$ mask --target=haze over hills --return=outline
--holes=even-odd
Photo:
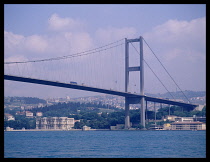
[[[172,97],[170,96],[172,95],[175,99],[181,99],[185,100],[185,98],[182,92],[180,91],[176,91],[178,92],[172,92],[169,93],[169,92],[161,94],[160,93],[156,94],[146,93],[144,94],[152,97],[156,97],[167,98],[172,99]],[[195,91],[185,90],[187,91],[183,91],[187,98],[199,97],[203,97],[206,96],[206,91]],[[170,95],[170,93],[172,94]]]
[[[149,93],[145,93],[146,97],[147,96],[162,98],[167,98],[172,99],[172,95],[175,99],[181,99],[185,101],[186,99],[181,91],[176,91],[178,92],[169,92],[171,93],[167,92],[162,94],[158,93],[157,94]],[[190,98],[199,97],[205,97],[206,95],[206,91],[197,91],[185,90],[184,93],[186,96],[186,97],[190,99]],[[78,97],[74,98],[71,99],[86,98],[88,97],[86,97]],[[31,97],[26,97],[25,98],[29,99],[28,98],[30,99]],[[87,96],[90,97],[97,97],[95,96]],[[97,95],[100,96],[105,96],[103,95]],[[23,99],[24,97],[20,97]],[[109,95],[104,95],[107,96]],[[110,96],[112,96],[111,94]],[[115,97],[114,95],[113,97]]]
[[[187,103],[188,101],[185,97],[186,96],[189,100],[192,103],[196,104],[205,105],[206,103],[206,91],[184,91],[185,96],[183,95],[181,91],[176,91],[178,92],[174,92],[159,94],[155,94],[145,93],[145,95],[153,97],[161,98],[174,99],[170,96],[172,95],[176,101],[185,102]],[[75,98],[71,98],[71,101],[82,102],[97,102],[95,103],[102,102],[103,104],[107,104],[116,106],[120,108],[124,108],[124,97],[117,96],[111,95],[99,95],[97,96],[81,97]],[[138,103],[137,105],[132,105],[131,107],[135,108],[139,107]],[[151,105],[150,101],[148,104],[149,108]]]
[[[117,108],[123,109],[124,107],[124,97],[111,95],[103,94],[101,95],[85,97],[70,98],[69,96],[66,96],[66,98],[56,98],[42,99],[30,97],[4,97],[4,106],[5,108],[10,107],[19,107],[23,106],[27,109],[29,109],[39,106],[37,107],[42,107],[46,105],[52,105],[61,102],[76,102],[95,103],[99,104],[100,103],[112,106],[114,106]],[[196,104],[205,105],[206,103],[206,91],[184,91],[184,93],[190,101],[192,103]],[[180,91],[176,91],[178,92],[174,92],[159,94],[153,94],[145,93],[145,95],[153,97],[161,98],[165,98],[172,99],[171,94],[178,102],[178,100],[182,102],[187,102],[187,100]],[[139,105],[133,105],[135,107]],[[151,103],[148,103],[148,107],[149,105]]]

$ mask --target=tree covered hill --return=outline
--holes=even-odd
[[[100,102],[98,104],[94,103],[87,103],[73,102],[69,102],[67,103],[59,103],[54,105],[42,107],[43,108],[33,108],[33,109],[29,111],[32,111],[34,113],[38,112],[42,112],[44,116],[54,116],[58,117],[65,116],[70,116],[70,114],[76,114],[84,112],[100,112],[100,111],[102,108],[104,112],[104,109],[115,110],[115,111],[119,110],[119,109],[113,106],[107,105]]]
[[[15,103],[30,104],[37,104],[41,103],[46,104],[46,101],[44,99],[40,99],[36,97],[4,97],[4,104],[11,104]]]

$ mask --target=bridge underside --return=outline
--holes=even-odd
[[[168,100],[166,99],[157,98],[153,97],[145,96],[137,94],[133,94],[126,92],[117,91],[99,88],[86,86],[84,85],[73,84],[57,82],[53,81],[42,80],[38,79],[21,77],[18,76],[4,75],[4,79],[7,80],[9,80],[23,82],[38,84],[45,85],[53,86],[67,88],[75,89],[88,91],[95,92],[103,93],[108,94],[121,96],[126,97],[127,101],[128,99],[129,104],[136,104],[140,103],[141,98],[144,97],[146,101],[161,103],[166,104],[179,106],[187,108],[189,110],[193,110],[197,105],[180,102]]]

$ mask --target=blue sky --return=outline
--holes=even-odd
[[[205,90],[206,78],[205,72],[206,46],[205,42],[206,38],[206,6],[203,4],[143,4],[145,5],[138,4],[92,5],[93,4],[81,5],[72,4],[66,5],[56,5],[6,4],[4,8],[5,54],[5,60],[10,61],[25,60],[54,57],[69,54],[69,52],[76,52],[89,49],[124,38],[135,38],[142,35],[163,62],[183,90]],[[35,96],[40,97],[48,96],[51,97],[56,94],[58,96],[66,96],[67,94],[71,97],[85,95],[79,91],[71,90],[71,92],[60,88],[49,88],[42,86],[51,92],[52,96],[35,90],[38,85],[26,85],[22,83],[14,83],[10,81],[5,81],[5,95]],[[151,93],[163,93],[164,90],[148,86],[154,83],[151,82],[150,75],[146,73],[147,81],[147,86],[144,90]],[[22,87],[27,86],[34,90],[33,94],[17,89],[14,92],[14,87]],[[151,56],[147,55],[146,59],[150,62],[152,66],[157,64]],[[66,47],[66,38],[71,43],[71,47]],[[168,86],[173,91],[177,88]],[[160,76],[166,80],[166,76],[162,76],[162,71]],[[158,71],[160,68],[153,67]],[[83,43],[79,43],[81,39]],[[144,52],[148,52],[147,48]]]
[[[113,5],[107,4],[102,5],[94,4],[96,5],[88,4],[90,5],[62,4],[54,4],[49,5],[37,4],[32,5],[30,4],[9,4],[5,6],[5,29],[8,31],[12,31],[18,34],[22,34],[26,36],[34,34],[42,34],[46,32],[46,21],[52,14],[56,13],[62,17],[70,17],[74,19],[80,19],[88,23],[88,28],[90,32],[95,30],[98,28],[108,26],[120,27],[129,26],[134,26],[139,29],[139,33],[146,32],[150,30],[155,26],[163,23],[170,19],[184,20],[188,21],[193,19],[202,17],[206,15],[205,5],[199,4],[162,4],[152,4],[154,5],[146,4],[123,4],[119,5],[117,4]]]

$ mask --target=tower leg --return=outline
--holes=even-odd
[[[125,100],[125,129],[129,129],[130,127],[130,122],[129,109],[129,103],[126,97]]]
[[[143,95],[144,95],[144,66],[143,51],[143,39],[140,35],[140,94]],[[144,129],[145,127],[145,99],[146,98],[142,97],[140,103],[141,101],[141,124],[143,127]]]
[[[142,97],[141,102],[141,109],[140,107],[141,115],[141,124],[145,129],[145,101],[144,97]]]

